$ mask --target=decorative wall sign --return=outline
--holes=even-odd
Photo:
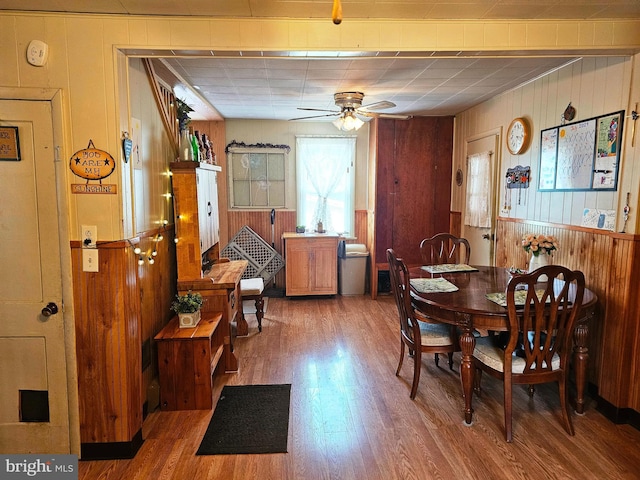
[[[76,175],[87,180],[86,185],[72,184],[72,193],[106,193],[113,194],[117,192],[116,185],[102,185],[102,179],[106,178],[112,174],[115,169],[115,162],[112,156],[107,152],[102,150],[96,149],[91,139],[87,148],[80,150],[73,154],[70,160],[70,169]],[[99,181],[99,185],[89,185],[89,180],[95,180]]]
[[[530,167],[528,166],[524,167],[519,165],[515,167],[507,169],[506,180],[507,188],[529,188],[530,176]]]
[[[18,127],[8,126],[0,127],[0,161],[21,161],[20,153]]]
[[[615,210],[609,210],[591,209],[585,208],[583,212],[583,219],[582,226],[586,227],[595,228],[613,231],[615,222]]]
[[[555,191],[616,190],[624,115],[624,111],[617,112],[547,129],[541,131],[540,158],[539,191]]]
[[[132,140],[129,137],[128,132],[123,132],[123,141],[122,139],[123,151],[124,159],[125,163],[128,163],[130,159],[132,150],[133,144]]]

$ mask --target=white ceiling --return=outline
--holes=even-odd
[[[333,93],[345,91],[359,91],[365,94],[364,105],[384,100],[392,101],[397,106],[382,112],[416,115],[452,115],[537,77],[577,58],[540,56],[523,58],[511,57],[494,58],[478,56],[478,52],[458,52],[445,59],[437,51],[408,55],[402,52],[376,52],[340,57],[338,52],[325,52],[309,57],[295,52],[204,52],[190,51],[183,56],[178,52],[169,52],[158,69],[171,85],[183,83],[192,86],[197,96],[177,93],[198,111],[192,115],[194,119],[236,118],[285,120],[313,114],[296,107],[334,110]],[[640,18],[640,0],[453,0],[342,0],[343,22],[356,19],[572,19]],[[330,21],[332,0],[0,0],[0,10],[9,10],[138,15],[203,16],[217,18],[325,18]]]
[[[163,61],[188,84],[192,86],[225,118],[262,119],[277,119],[284,120],[314,115],[313,111],[300,111],[297,107],[337,110],[332,95],[337,92],[357,91],[365,93],[363,105],[385,100],[395,103],[397,107],[378,111],[385,113],[397,113],[413,115],[453,115],[566,63],[568,58],[399,58],[395,57],[379,58],[330,59],[326,58],[303,59],[290,58],[168,58]],[[317,119],[330,121],[336,117]],[[325,111],[316,115],[326,115]]]

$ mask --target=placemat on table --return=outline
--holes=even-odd
[[[420,293],[437,293],[454,292],[458,290],[456,286],[444,278],[418,278],[410,280],[412,286]]]
[[[430,265],[422,266],[422,269],[430,273],[442,273],[465,272],[469,272],[478,271],[478,269],[469,265],[465,264],[440,264],[436,265]]]
[[[493,293],[486,294],[486,298],[491,301],[501,306],[506,307],[507,305],[506,294],[503,292],[499,292]],[[518,290],[514,292],[515,306],[524,306],[526,301],[527,295],[527,290]],[[539,289],[541,290],[536,290],[536,294],[540,300],[544,293],[544,289]],[[546,302],[550,302],[550,297],[548,297]]]

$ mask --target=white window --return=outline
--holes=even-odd
[[[285,168],[288,150],[279,148],[229,148],[230,160],[230,200],[232,208],[269,208],[285,206]]]
[[[354,227],[354,209],[355,177],[354,170],[356,137],[313,137],[297,136],[296,142],[297,198],[297,223],[306,227],[308,231],[316,230],[318,222],[322,222],[323,230],[353,235]]]

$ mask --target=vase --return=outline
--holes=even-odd
[[[539,268],[547,265],[551,264],[551,256],[545,253],[541,253],[537,255],[532,255],[530,260],[528,273],[530,273]],[[543,275],[539,277],[539,281],[547,281],[548,279],[547,275]]]
[[[179,328],[191,328],[196,327],[201,317],[201,311],[200,310],[190,313],[178,313],[179,321]]]

